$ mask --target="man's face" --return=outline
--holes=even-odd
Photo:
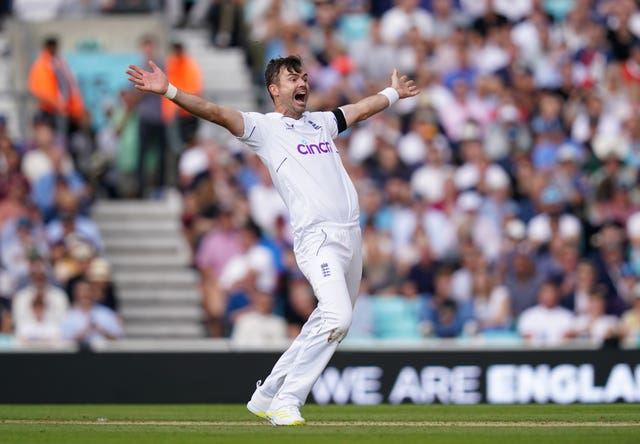
[[[299,72],[290,71],[284,66],[280,71],[277,83],[270,85],[270,91],[274,98],[274,102],[278,111],[285,115],[297,118],[305,111],[309,93],[308,74],[304,71]]]

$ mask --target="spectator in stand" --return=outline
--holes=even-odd
[[[472,319],[472,307],[470,302],[465,302],[457,303],[453,298],[451,292],[451,286],[453,270],[450,266],[442,265],[437,270],[434,277],[434,292],[430,294],[421,314],[420,319],[424,326],[424,332],[430,335],[441,338],[451,338],[460,336],[469,325],[469,323]]]
[[[606,288],[599,286],[589,295],[588,308],[586,313],[577,317],[574,322],[574,335],[580,338],[584,338],[596,345],[600,346],[604,346],[610,343],[615,343],[619,338],[619,318],[614,315],[610,315],[606,314]]]
[[[28,81],[29,91],[38,101],[39,112],[46,116],[62,134],[69,135],[85,125],[86,121],[84,104],[78,84],[74,75],[64,58],[60,55],[58,41],[56,37],[48,37],[44,40],[42,51],[31,67],[29,72]]]
[[[511,259],[507,262],[505,272],[504,283],[510,295],[510,303],[513,319],[517,318],[525,310],[535,305],[541,286],[547,277],[541,269],[540,265],[536,263],[534,252],[526,244],[521,244],[515,249],[511,255]]]
[[[249,307],[252,295],[256,292],[263,292],[272,294],[277,284],[277,272],[273,255],[271,251],[261,243],[261,236],[260,229],[253,221],[249,221],[240,231],[241,252],[231,257],[220,273],[219,283],[225,295],[225,316],[230,326],[238,315]]]
[[[117,313],[119,306],[116,287],[114,282],[110,263],[105,259],[101,257],[95,257],[92,260],[86,273],[86,279],[90,282],[92,294],[95,294],[95,299],[98,304],[103,305]]]
[[[524,340],[528,343],[545,346],[564,344],[571,337],[575,321],[575,317],[572,312],[559,305],[560,294],[558,285],[553,280],[546,280],[541,286],[538,292],[538,303],[522,312],[517,321],[518,327],[518,331]]]
[[[168,152],[168,143],[166,123],[163,119],[162,106],[163,99],[160,95],[138,93],[136,111],[139,121],[139,148],[137,164],[137,197],[141,198],[145,196],[147,192],[156,193],[161,193],[164,186],[167,172],[166,163]],[[152,60],[160,68],[165,69],[157,54],[157,38],[152,35],[145,35],[140,40],[139,44],[141,56],[145,64]],[[150,188],[147,184],[147,175],[153,170],[154,181]],[[150,168],[151,158],[154,162],[155,168]]]
[[[293,339],[300,334],[302,326],[316,307],[317,303],[310,285],[302,276],[301,272],[291,272],[287,280],[287,287],[284,305],[284,315],[287,322],[288,336]],[[295,260],[291,251],[290,256],[291,261]]]
[[[33,135],[32,147],[23,155],[21,165],[21,171],[28,180],[32,187],[38,182],[38,180],[54,171],[52,158],[57,150],[64,152],[64,148],[57,143],[55,137],[54,123],[51,118],[45,114],[39,114],[33,117],[32,125]],[[61,166],[62,170],[65,174],[73,171],[74,167],[70,158],[65,155]]]
[[[274,235],[276,231],[276,223],[279,218],[283,218],[288,221],[288,214],[284,202],[272,183],[267,168],[261,163],[258,167],[259,182],[251,187],[248,192],[248,197],[251,215],[251,217],[264,233],[270,236]]]
[[[43,219],[47,223],[59,217],[58,210],[61,205],[60,201],[64,199],[76,199],[75,210],[81,212],[85,209],[88,196],[87,186],[81,176],[77,171],[73,170],[65,172],[64,169],[65,155],[62,150],[56,149],[50,152],[50,158],[52,166],[52,171],[41,176],[33,185],[31,194],[32,200],[39,208],[43,215]]]
[[[434,294],[435,288],[435,276],[437,271],[441,264],[440,262],[434,259],[429,242],[424,234],[417,234],[415,246],[418,259],[409,270],[406,279],[416,283],[418,293],[425,294]]]
[[[8,228],[15,226],[15,230],[11,236],[5,237],[0,245],[0,260],[5,276],[6,296],[9,297],[17,290],[25,284],[30,273],[31,262],[34,258],[47,257],[49,251],[48,246],[38,235],[38,227],[33,225],[30,219],[26,217],[21,217],[11,223]]]
[[[639,211],[632,214],[626,221],[626,236],[629,243],[628,254],[628,264],[631,271],[635,276],[640,276],[640,211]],[[632,298],[626,300],[629,304],[633,299],[631,291],[625,296],[629,296]]]
[[[406,39],[412,28],[415,28],[422,39],[429,39],[433,36],[434,28],[433,18],[431,14],[421,6],[419,0],[398,0],[395,6],[385,12],[381,18],[381,33],[383,40],[389,44],[395,45],[399,45]]]
[[[377,293],[386,287],[389,287],[399,283],[401,280],[397,273],[394,261],[392,259],[392,254],[391,241],[387,232],[375,230],[371,220],[362,228],[363,260],[363,278],[371,293]]]
[[[108,114],[109,120],[97,142],[100,150],[106,155],[109,163],[102,183],[111,188],[109,196],[132,198],[135,194],[137,185],[136,180],[137,165],[139,154],[139,118],[136,107],[137,101],[136,92],[128,89],[123,89],[119,93],[115,104]],[[102,139],[106,133],[106,144]]]
[[[471,242],[464,242],[460,248],[460,256],[459,265],[452,275],[452,298],[458,302],[466,302],[472,299],[474,295],[473,282],[476,272],[485,268],[487,264],[479,249]]]
[[[623,313],[620,322],[620,329],[621,337],[625,339],[627,343],[633,346],[640,346],[640,282],[634,286],[632,293],[630,308]]]
[[[598,275],[598,282],[603,283],[607,289],[606,293],[607,297],[607,313],[619,315],[626,309],[624,301],[627,297],[626,293],[628,290],[625,285],[623,273],[626,266],[625,261],[625,236],[622,228],[617,223],[609,223],[602,226],[597,233],[592,239],[593,244],[597,249],[594,256],[594,261]]]
[[[103,251],[103,241],[98,227],[95,221],[86,216],[82,215],[79,210],[79,200],[73,195],[69,193],[61,193],[57,202],[57,209],[58,217],[47,224],[47,235],[49,243],[53,244],[65,240],[68,236],[72,235],[90,244],[93,249],[99,253]]]
[[[12,315],[13,323],[16,329],[20,329],[24,323],[32,322],[35,318],[32,306],[34,300],[39,299],[43,301],[44,307],[44,312],[43,319],[48,322],[56,323],[60,323],[65,316],[69,305],[66,293],[58,287],[51,285],[48,281],[48,270],[46,262],[41,258],[33,258],[30,263],[30,279],[28,285],[15,293],[12,302]]]
[[[5,199],[9,193],[10,182],[18,178],[26,181],[26,177],[22,174],[20,162],[21,162],[20,154],[10,138],[6,135],[0,135],[0,200]],[[2,131],[2,115],[0,115],[0,134]],[[0,224],[2,223],[2,219],[0,217]]]
[[[383,84],[386,80],[389,70],[396,65],[397,55],[393,46],[387,43],[382,39],[381,32],[380,19],[373,19],[370,24],[368,34],[366,38],[348,46],[351,58],[367,82],[371,82],[376,84]]]
[[[171,51],[165,61],[168,80],[174,85],[184,91],[197,95],[201,95],[203,91],[202,77],[200,68],[196,61],[187,54],[182,43],[178,42],[171,43]],[[162,108],[163,120],[166,122],[176,122],[180,139],[184,145],[189,141],[193,140],[198,130],[198,122],[197,118],[178,107],[167,98],[162,101]]]
[[[597,281],[597,276],[596,269],[592,261],[583,258],[578,264],[575,272],[571,279],[573,284],[569,287],[566,286],[562,288],[563,294],[560,302],[562,306],[570,310],[575,314],[579,316],[588,314],[590,295],[596,291]]]
[[[251,303],[248,309],[238,315],[235,321],[231,335],[231,344],[236,348],[242,349],[263,350],[272,347],[278,347],[285,345],[289,342],[289,338],[287,334],[287,325],[284,318],[273,313],[274,299],[272,295],[266,292],[257,291],[252,293],[251,298]]]
[[[226,298],[219,281],[220,276],[223,270],[232,257],[241,253],[241,235],[234,223],[233,216],[233,211],[230,207],[222,206],[216,221],[216,227],[205,235],[196,253],[195,261],[199,271],[201,280],[201,293],[203,297],[203,305],[208,322],[210,335],[219,337],[224,335],[224,314],[226,307]]]
[[[0,233],[1,233],[6,222],[21,218],[26,217],[27,209],[26,205],[29,194],[29,185],[25,177],[20,174],[16,174],[11,176],[7,183],[7,194],[0,198]]]
[[[511,328],[512,319],[511,315],[510,298],[507,288],[503,285],[496,284],[493,278],[486,267],[480,267],[475,269],[472,275],[472,293],[471,301],[473,313],[473,317],[474,329],[481,334],[491,334],[508,332]]]
[[[23,345],[35,345],[54,346],[60,342],[62,338],[61,329],[61,323],[45,318],[46,310],[45,302],[42,294],[37,293],[31,304],[31,316],[18,324],[15,333],[15,338],[18,344]]]
[[[90,283],[86,279],[81,279],[76,281],[72,291],[74,303],[61,324],[63,338],[75,341],[82,345],[93,345],[98,344],[106,340],[111,340],[123,337],[124,333],[121,323],[115,313],[110,309],[97,303],[92,292]]]

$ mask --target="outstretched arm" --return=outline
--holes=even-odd
[[[345,115],[347,126],[349,127],[358,122],[366,119],[390,106],[390,100],[384,95],[379,93],[363,99],[354,104],[351,104],[341,107]],[[409,79],[404,75],[399,77],[397,70],[395,68],[391,77],[391,86],[398,94],[399,98],[413,97],[417,95],[421,92],[415,85],[414,81]]]
[[[176,95],[171,100],[179,106],[194,115],[222,126],[232,133],[235,136],[239,137],[243,135],[244,129],[244,120],[240,112],[234,109],[215,104],[195,95],[177,89]],[[129,69],[126,71],[128,78],[139,91],[156,93],[157,94],[166,94],[169,87],[169,82],[165,74],[153,61],[148,61],[152,71],[147,71],[135,65],[129,65]]]

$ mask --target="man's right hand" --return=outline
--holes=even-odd
[[[151,71],[147,71],[135,65],[129,65],[129,69],[126,72],[129,81],[133,83],[134,87],[140,91],[147,92],[151,92],[159,94],[164,94],[167,90],[169,83],[165,74],[151,59],[148,63],[151,68]]]

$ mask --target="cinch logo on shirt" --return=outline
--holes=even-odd
[[[312,154],[328,153],[332,152],[331,144],[328,142],[321,142],[318,144],[299,144],[297,147],[298,152],[303,155]]]

